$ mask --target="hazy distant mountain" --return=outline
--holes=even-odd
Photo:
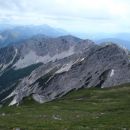
[[[118,33],[114,36],[118,39],[121,39],[126,41],[130,41],[130,33]]]
[[[98,43],[98,44],[106,42],[112,42],[120,45],[124,47],[125,47],[130,50],[130,33],[85,33],[87,34],[83,33],[79,33],[74,35],[81,37],[79,38],[88,38],[93,40],[94,41],[96,42],[94,43]]]
[[[12,29],[16,27],[15,25],[7,24],[0,24],[0,34],[3,30],[4,31],[8,29]]]
[[[30,38],[35,35],[43,34],[47,36],[54,37],[65,35],[67,34],[67,32],[61,29],[53,28],[47,25],[43,25],[35,26],[31,25],[33,26],[19,26],[15,27],[9,26],[9,30],[7,25],[6,30],[2,31],[0,34],[0,47],[2,47],[6,46],[10,44],[16,43],[23,40]],[[2,25],[0,25],[4,27],[3,28],[6,26]]]
[[[101,43],[108,42],[112,42],[120,45],[130,50],[130,41],[123,40],[119,39],[109,38],[105,39],[102,39],[95,42],[99,44]]]

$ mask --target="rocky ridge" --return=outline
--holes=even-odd
[[[9,97],[14,97],[10,105],[19,104],[25,97],[32,96],[34,100],[40,103],[42,103],[50,101],[61,97],[67,93],[75,89],[95,87],[103,88],[115,86],[122,84],[129,83],[130,81],[130,65],[127,53],[126,52],[123,48],[121,48],[115,44],[107,44],[109,45],[100,46],[94,45],[89,48],[83,49],[85,50],[81,52],[83,53],[78,53],[56,61],[47,63],[34,70],[30,75],[26,77],[21,80],[16,88],[6,99],[11,98]]]

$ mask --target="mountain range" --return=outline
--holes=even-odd
[[[105,42],[110,42],[115,43],[121,46],[130,50],[130,36],[129,38],[130,34],[130,33],[126,32],[127,33],[108,33],[102,32],[104,33],[74,33],[74,35],[84,39],[84,38],[88,38],[93,40],[95,43],[100,44],[104,43]]]
[[[5,25],[1,25],[3,27],[0,30],[0,47],[4,47],[8,45],[17,43],[17,44],[22,41],[30,38],[35,36],[36,35],[45,35],[53,37],[56,37],[68,34],[67,32],[62,29],[54,28],[51,27],[47,25],[36,25],[38,26],[32,25],[21,26]]]
[[[88,33],[80,33],[68,32],[64,30],[59,28],[55,28],[48,25],[20,25],[22,26],[18,25],[2,24],[0,24],[0,48],[3,47],[13,44],[18,44],[30,38],[34,37],[38,37],[40,35],[44,35],[50,37],[57,37],[65,35],[73,35],[81,38],[82,39],[91,39],[96,43],[98,44],[106,42],[112,42],[120,45],[130,50],[130,44],[129,33],[110,33],[112,34],[106,33],[92,33],[94,34]]]
[[[128,49],[129,51],[130,49],[130,41],[120,39],[112,38],[107,38],[105,39],[101,39],[96,41],[96,43],[100,44],[106,42],[112,42],[117,44],[123,47]]]
[[[111,43],[99,45],[88,39],[84,40],[71,35],[62,36],[56,37],[51,37],[43,35],[38,35],[33,37],[23,40],[17,44],[12,44],[6,47],[0,48],[0,97],[1,103],[6,103],[8,102],[11,107],[11,105],[20,104],[23,100],[23,99],[31,96],[34,100],[40,103],[48,102],[61,97],[65,95],[71,91],[76,90],[83,88],[88,88],[93,87],[100,88],[104,88],[116,86],[130,82],[130,67],[128,51],[125,49],[115,44]]]

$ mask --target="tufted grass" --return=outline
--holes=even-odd
[[[20,106],[16,107],[17,106],[9,107],[5,106],[1,108],[0,109],[0,130],[13,130],[13,128],[21,128],[21,130],[130,130],[130,86],[128,85],[124,85],[122,86],[113,88],[99,89],[94,88],[88,89],[79,89],[81,90],[71,92],[62,98],[48,103],[43,104],[39,104],[35,102],[30,98],[24,100],[24,101]]]

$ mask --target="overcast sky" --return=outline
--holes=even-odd
[[[0,0],[0,23],[21,24],[47,24],[56,27],[62,28],[68,31],[73,32],[81,32],[85,33],[90,32],[109,32],[107,33],[116,32],[130,32],[130,0]]]

